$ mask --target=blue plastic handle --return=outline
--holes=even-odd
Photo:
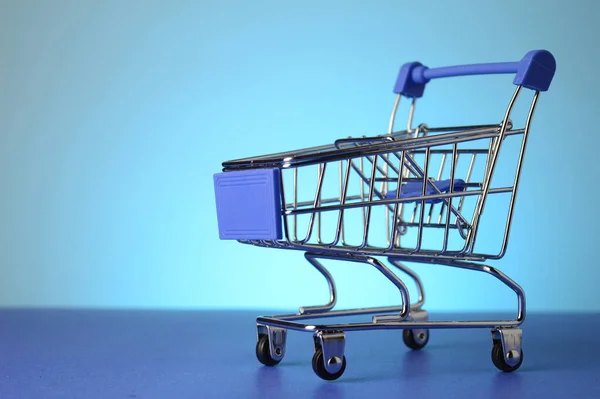
[[[440,68],[429,68],[417,62],[404,64],[401,68],[394,88],[394,92],[410,98],[418,98],[422,96],[426,85],[432,79],[447,77],[473,75],[506,74],[516,74],[513,83],[537,91],[547,91],[553,78],[556,68],[556,62],[554,56],[547,50],[534,50],[527,53],[521,61],[514,62],[478,64],[444,67]]]

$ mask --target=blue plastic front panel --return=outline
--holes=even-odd
[[[236,171],[214,174],[214,184],[219,232],[220,239],[241,240],[247,239],[254,240],[265,240],[282,239],[282,229],[280,173],[279,169],[257,169],[259,170]]]

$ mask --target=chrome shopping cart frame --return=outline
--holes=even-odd
[[[312,362],[314,373],[327,381],[342,376],[346,366],[344,353],[346,332],[362,330],[402,329],[405,344],[412,349],[421,349],[428,343],[430,329],[455,328],[490,328],[492,337],[492,359],[495,366],[506,373],[516,370],[523,361],[520,326],[525,318],[525,294],[520,286],[499,270],[482,262],[501,259],[506,252],[516,196],[532,118],[540,93],[548,90],[556,68],[555,59],[549,51],[535,49],[517,62],[466,65],[440,68],[429,68],[415,61],[401,66],[394,90],[396,97],[387,133],[370,137],[342,138],[329,145],[224,162],[222,172],[214,175],[216,203],[220,238],[267,248],[304,250],[306,260],[324,276],[329,286],[330,300],[325,305],[300,307],[299,313],[257,318],[257,359],[266,366],[274,366],[281,361],[285,353],[287,330],[312,332],[315,350]],[[494,276],[517,294],[517,316],[512,320],[454,321],[430,321],[423,307],[425,296],[420,277],[402,262],[435,264],[481,272]],[[500,123],[486,125],[447,127],[412,126],[416,99],[422,97],[426,84],[431,80],[443,77],[513,73],[516,87]],[[400,291],[401,306],[333,310],[337,299],[335,282],[321,260],[338,260],[368,264],[378,270]],[[494,213],[491,218],[500,233],[499,251],[477,251],[476,240],[482,224],[486,201],[503,196],[507,215],[500,218]],[[509,141],[516,142],[509,180],[506,184],[497,184],[495,178],[500,151]],[[511,115],[524,87],[533,92],[522,128],[514,126]],[[406,130],[393,130],[401,97],[411,99]],[[317,325],[317,319],[373,314],[370,321]],[[418,299],[411,304],[408,287],[392,270],[403,272],[416,283]]]

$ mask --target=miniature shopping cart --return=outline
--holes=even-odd
[[[525,296],[522,288],[498,269],[485,265],[483,261],[503,258],[506,251],[516,195],[532,117],[540,93],[548,90],[555,71],[555,59],[547,50],[530,51],[520,62],[466,65],[432,69],[415,62],[401,67],[394,91],[397,95],[387,133],[370,137],[342,138],[329,145],[224,162],[222,172],[213,176],[220,238],[262,247],[301,250],[308,262],[324,276],[329,286],[330,300],[326,305],[301,307],[296,314],[257,318],[256,356],[263,365],[274,366],[281,361],[285,353],[287,330],[312,332],[315,351],[312,362],[314,373],[326,380],[338,379],[345,370],[345,333],[350,331],[384,329],[402,329],[405,344],[412,349],[422,349],[429,341],[429,329],[452,328],[490,328],[492,337],[492,359],[495,366],[505,372],[515,371],[523,361],[520,324],[525,320]],[[419,276],[402,262],[435,264],[482,272],[494,276],[517,294],[518,309],[515,320],[459,321],[431,321],[423,308],[424,292]],[[513,74],[516,88],[500,123],[471,126],[448,127],[412,126],[416,99],[422,97],[426,83],[446,76]],[[336,287],[333,278],[320,260],[338,260],[368,264],[379,270],[399,291],[402,302],[399,306],[336,310]],[[406,130],[393,130],[401,96],[411,99]],[[476,240],[480,231],[498,232],[499,249],[479,250]],[[318,324],[317,319],[372,314],[370,321]],[[416,283],[418,300],[411,303],[407,287],[393,270],[401,271]],[[523,98],[531,97],[523,111],[524,125],[513,126],[519,95]],[[495,198],[504,199],[490,212],[483,214],[487,204]],[[502,148],[512,161],[498,168]]]

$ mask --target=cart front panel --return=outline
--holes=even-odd
[[[282,235],[280,188],[280,169],[257,169],[214,174],[214,186],[216,201],[219,235],[221,239],[240,240],[276,240],[281,239]]]

